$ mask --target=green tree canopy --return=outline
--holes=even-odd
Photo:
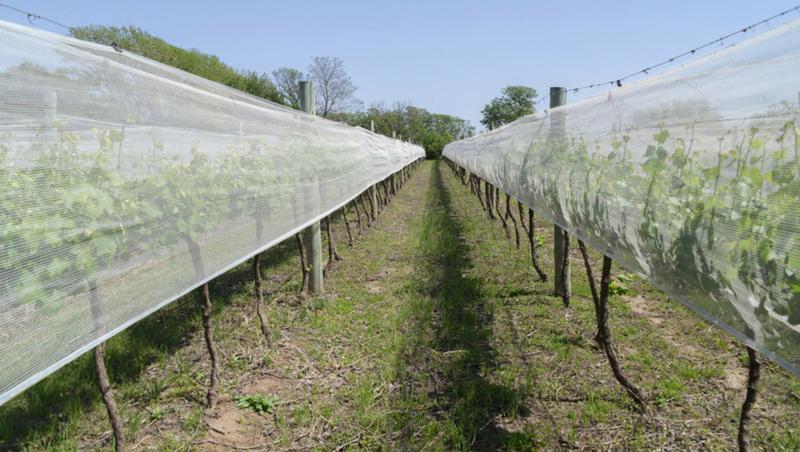
[[[482,112],[483,118],[480,122],[490,130],[511,122],[520,117],[534,113],[535,109],[534,100],[537,94],[534,88],[523,86],[508,86],[502,90],[501,95],[493,99],[483,108]]]
[[[466,120],[450,115],[432,113],[423,108],[418,107],[405,103],[396,103],[393,107],[389,108],[381,104],[374,105],[363,111],[351,113],[340,113],[331,115],[331,119],[342,121],[355,126],[361,126],[369,130],[373,121],[376,133],[391,137],[394,131],[397,137],[424,146],[427,158],[439,158],[445,145],[453,141],[471,136],[475,133],[475,128]]]
[[[306,79],[306,76],[298,69],[286,67],[282,67],[272,71],[272,77],[273,83],[281,95],[285,104],[290,106],[296,109],[300,108],[298,87],[299,81]]]
[[[188,50],[173,45],[134,26],[120,27],[93,25],[95,26],[74,27],[69,30],[73,37],[106,45],[116,44],[119,48],[130,51],[162,63],[271,101],[284,103],[283,97],[267,75],[248,70],[237,70],[222,62],[217,56],[204,53],[194,49]]]

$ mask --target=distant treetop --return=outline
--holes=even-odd
[[[501,95],[493,99],[483,108],[482,113],[483,117],[481,123],[490,130],[494,129],[508,123],[512,122],[520,117],[534,113],[535,109],[534,100],[537,94],[535,89],[527,86],[508,86],[502,90]]]

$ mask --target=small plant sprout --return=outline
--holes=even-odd
[[[251,394],[249,395],[240,395],[235,397],[234,400],[237,407],[250,410],[260,414],[274,413],[276,404],[279,399],[276,395],[256,394]]]

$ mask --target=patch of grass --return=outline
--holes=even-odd
[[[614,408],[612,404],[590,393],[588,400],[583,406],[581,413],[581,421],[588,424],[593,424],[607,421],[608,416]]]
[[[800,379],[793,379],[788,382],[788,391],[791,398],[800,405]]]
[[[143,412],[136,412],[131,416],[126,419],[125,428],[125,436],[128,438],[134,437],[141,429],[144,425],[147,419]]]
[[[162,419],[166,417],[169,413],[169,409],[165,407],[160,406],[156,406],[150,409],[149,420],[153,421]]]
[[[668,377],[659,380],[655,389],[656,393],[654,397],[654,403],[657,405],[663,405],[676,399],[683,395],[687,391],[687,386],[679,379],[675,377]]]
[[[201,425],[203,421],[204,415],[204,410],[200,407],[195,407],[188,413],[184,419],[183,424],[186,430],[191,432],[197,430]]]
[[[462,237],[463,227],[453,215],[449,192],[445,190],[441,168],[437,165],[429,174],[430,186],[426,201],[427,214],[419,224],[417,232],[420,277],[416,289],[417,295],[406,323],[397,379],[405,384],[394,404],[405,413],[397,418],[396,428],[405,433],[402,440],[413,447],[425,448],[432,441],[449,449],[498,447],[502,440],[491,426],[495,416],[519,411],[519,396],[515,391],[487,378],[496,368],[491,338],[492,308],[485,302],[482,281],[471,273],[470,253]],[[416,431],[424,433],[417,437]]]
[[[192,446],[174,434],[170,432],[168,432],[161,437],[161,442],[160,446],[162,450],[169,451],[176,451],[189,450]]]
[[[296,424],[305,426],[310,424],[314,418],[314,414],[311,409],[308,405],[303,405],[296,408],[291,411],[291,416],[293,420]]]
[[[673,374],[678,378],[685,381],[696,380],[701,380],[719,378],[723,377],[723,369],[716,365],[703,365],[698,363],[694,363],[683,359],[678,359],[672,363],[671,368]]]

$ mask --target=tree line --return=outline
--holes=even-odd
[[[116,27],[92,25],[72,28],[69,33],[74,37],[130,51],[162,63],[268,100],[299,109],[297,89],[299,80],[311,80],[315,82],[317,111],[320,116],[368,129],[374,124],[374,132],[387,136],[393,136],[416,143],[424,148],[428,158],[440,158],[444,146],[450,142],[474,135],[475,127],[467,120],[451,115],[435,113],[406,102],[396,102],[390,107],[380,103],[365,107],[363,102],[356,97],[357,87],[345,70],[343,60],[335,57],[313,57],[306,71],[289,67],[280,67],[270,74],[247,70],[236,69],[224,63],[217,56],[194,49],[185,49],[174,45],[135,26]],[[535,112],[536,89],[527,86],[511,85],[502,89],[500,96],[491,99],[482,110],[481,124],[491,130]]]
[[[313,80],[315,85],[317,112],[322,117],[369,129],[374,122],[374,132],[387,136],[392,136],[424,146],[428,158],[439,158],[446,143],[473,135],[476,129],[466,120],[450,115],[433,113],[409,103],[395,103],[391,108],[381,104],[375,104],[365,108],[364,103],[356,97],[357,87],[345,70],[343,61],[335,57],[313,57],[306,71],[295,68],[281,67],[269,74],[248,70],[235,69],[221,61],[217,56],[194,49],[185,49],[174,45],[135,26],[116,27],[92,25],[72,28],[69,33],[74,37],[132,52],[162,63],[271,101],[299,109],[297,89],[299,80]]]
[[[271,101],[283,103],[281,95],[267,74],[263,74],[250,70],[237,70],[222,62],[217,56],[194,49],[183,49],[167,42],[134,26],[117,27],[92,25],[88,26],[71,28],[70,33],[73,37],[129,51],[159,62]]]

